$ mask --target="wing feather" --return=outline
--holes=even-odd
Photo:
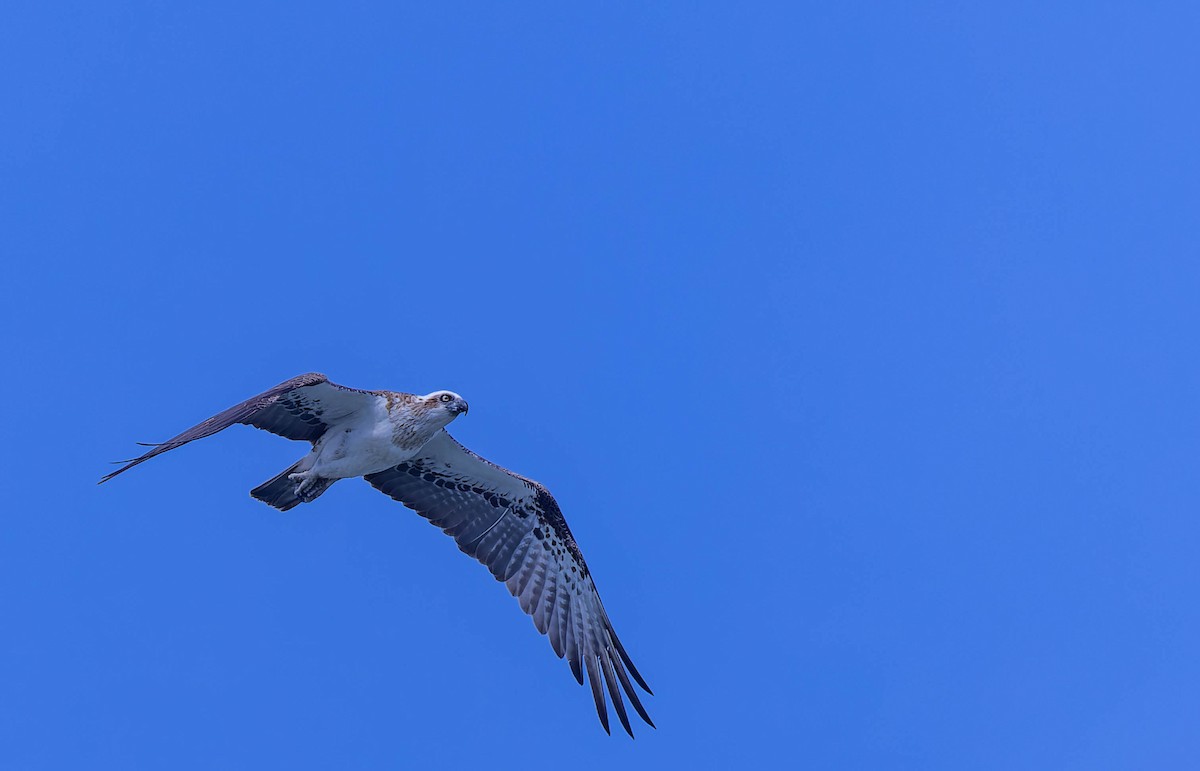
[[[632,731],[624,703],[618,688],[611,657],[603,654],[597,656],[601,665],[608,692],[619,719],[626,732],[632,735]],[[603,651],[605,646],[600,643],[598,636],[604,630],[597,630],[594,634],[598,651]]]
[[[599,656],[589,650],[585,658],[585,664],[588,678],[599,718],[605,732],[611,734],[606,705],[600,678],[598,662]]]
[[[546,578],[546,585],[543,589],[544,598],[538,604],[533,613],[534,625],[541,634],[547,634],[557,606],[556,594],[557,594],[558,575],[556,571],[548,571]]]
[[[582,685],[584,681],[580,662],[585,654],[581,650],[581,644],[576,623],[576,610],[579,604],[577,600],[568,600],[567,611],[567,616],[565,620],[566,638],[566,657],[573,675],[578,683]],[[571,594],[569,590],[567,594],[569,598]]]
[[[549,634],[552,647],[558,657],[563,658],[566,652],[567,636],[567,621],[569,617],[569,608],[570,604],[569,593],[566,588],[564,580],[559,588],[557,598],[557,606],[555,615],[556,623],[552,626]]]

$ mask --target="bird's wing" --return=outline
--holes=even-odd
[[[455,539],[461,550],[486,565],[497,579],[504,582],[541,633],[548,635],[556,655],[566,658],[577,681],[582,685],[584,668],[587,672],[601,724],[609,731],[604,685],[625,730],[633,736],[621,694],[621,687],[642,719],[653,726],[631,683],[629,675],[649,694],[650,690],[622,646],[603,607],[588,568],[553,496],[541,485],[495,465],[463,447],[443,430],[427,443],[416,457],[395,467],[365,477],[371,485],[422,515]]]
[[[332,383],[322,374],[310,373],[293,378],[224,411],[194,426],[165,442],[151,445],[152,449],[102,478],[103,482],[151,458],[195,440],[210,436],[234,424],[248,424],[290,439],[316,442],[331,424],[384,398],[377,393],[349,388]]]

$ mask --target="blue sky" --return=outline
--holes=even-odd
[[[0,766],[17,769],[504,768],[570,760],[572,768],[1194,768],[1200,759],[1198,410],[1200,153],[1194,3],[653,4],[400,7],[391,3],[14,3],[0,28],[0,225],[5,501],[0,537]],[[574,528],[622,640],[657,694],[645,702],[659,729],[605,737],[584,691],[499,584],[428,523],[360,482],[342,482],[315,503],[281,515],[246,494],[298,458],[303,447],[241,426],[158,459],[100,488],[108,464],[281,380],[312,369],[355,387],[460,391],[473,408],[452,430],[468,447],[550,486]]]

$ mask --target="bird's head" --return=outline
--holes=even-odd
[[[462,397],[452,391],[436,391],[421,397],[427,409],[433,413],[442,415],[448,423],[460,415],[468,412],[468,404]]]

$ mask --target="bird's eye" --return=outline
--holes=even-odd
[[[452,401],[452,397],[448,394],[443,394],[439,397],[441,402],[446,403]]]

